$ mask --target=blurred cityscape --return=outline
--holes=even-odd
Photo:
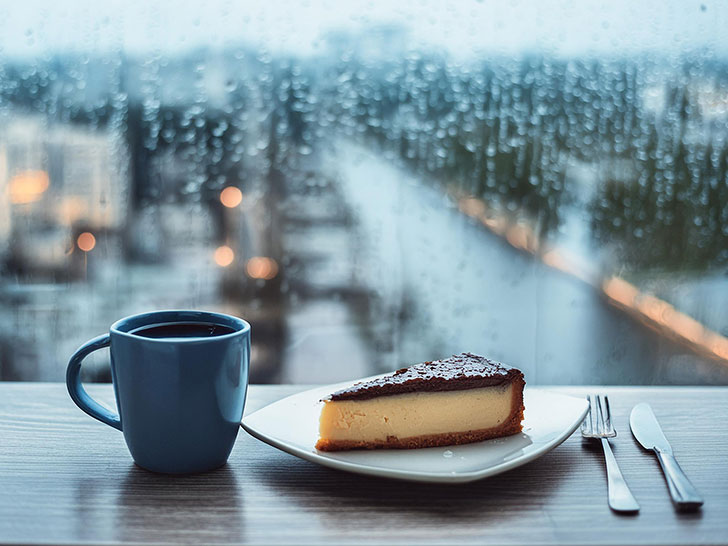
[[[728,63],[698,50],[670,60],[647,56],[559,59],[533,55],[455,61],[443,53],[384,54],[403,47],[398,28],[382,28],[374,38],[333,33],[317,56],[299,57],[245,47],[192,50],[178,55],[56,54],[39,59],[4,59],[0,74],[0,379],[58,381],[74,348],[124,315],[159,308],[206,308],[242,316],[253,324],[253,382],[317,383],[351,379],[466,350],[482,353],[522,368],[531,384],[728,384]],[[88,380],[110,381],[106,354],[89,360]]]

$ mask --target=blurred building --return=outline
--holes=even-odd
[[[110,134],[105,130],[67,124],[60,125],[50,124],[42,117],[14,115],[0,127],[0,238],[0,251],[9,268],[26,271],[62,271],[68,268],[71,262],[77,236],[82,232],[89,232],[96,236],[118,231],[124,222],[126,208],[124,172],[118,166]]]

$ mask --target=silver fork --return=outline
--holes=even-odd
[[[609,505],[612,510],[619,512],[635,512],[639,510],[639,506],[626,483],[611,449],[608,438],[616,437],[617,433],[612,424],[609,403],[607,396],[597,395],[586,395],[590,405],[590,410],[581,425],[581,433],[584,438],[600,439],[605,455],[608,484],[608,495]]]

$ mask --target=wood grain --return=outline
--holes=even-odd
[[[619,435],[613,442],[615,455],[643,510],[635,517],[619,516],[608,510],[603,458],[598,448],[584,447],[578,434],[551,453],[523,467],[489,479],[466,485],[428,485],[373,479],[322,468],[273,449],[241,432],[228,465],[216,471],[198,476],[172,477],[149,473],[133,465],[120,433],[91,419],[75,407],[61,384],[0,383],[0,543],[295,543],[358,543],[703,544],[728,542],[728,431],[728,388],[598,388],[609,394]],[[673,509],[657,460],[640,449],[629,433],[628,412],[638,400],[651,403],[687,474],[706,499],[701,513],[679,515]],[[300,386],[251,386],[247,411],[306,388]],[[92,395],[113,405],[113,395],[110,385],[90,385]],[[572,387],[554,390],[582,395],[594,389]]]

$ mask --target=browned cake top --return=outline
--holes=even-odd
[[[426,362],[401,369],[389,375],[370,381],[356,384],[351,387],[336,392],[329,396],[328,400],[362,400],[374,397],[425,391],[450,391],[471,389],[504,384],[524,375],[521,371],[484,357],[468,353],[463,353],[446,359]]]

